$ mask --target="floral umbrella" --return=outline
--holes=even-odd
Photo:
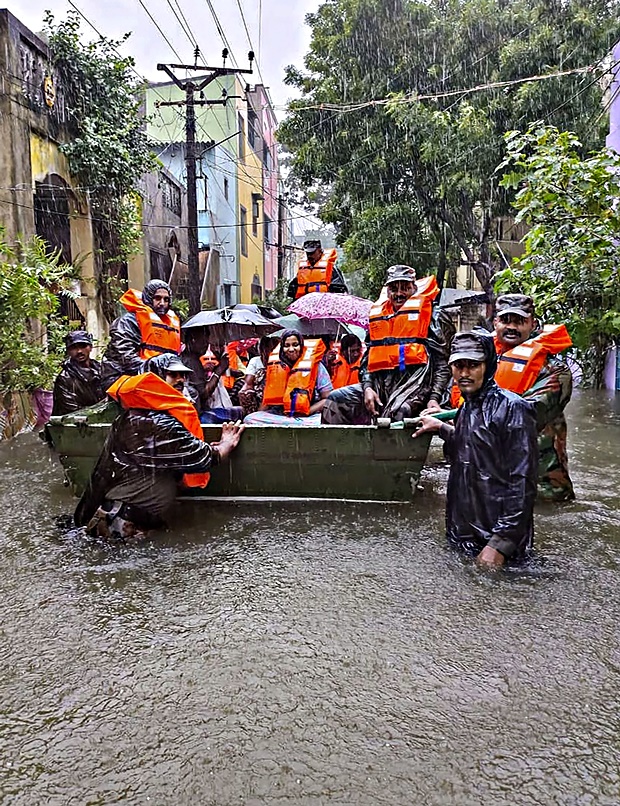
[[[346,294],[311,292],[301,297],[289,306],[288,310],[306,319],[332,318],[344,323],[355,325],[368,329],[369,323],[369,314],[373,303],[369,300]]]

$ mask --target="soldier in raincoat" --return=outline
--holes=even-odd
[[[186,379],[192,373],[175,355],[165,354],[151,359],[148,365],[151,371],[134,376],[124,375],[108,389],[108,395],[120,404],[119,415],[112,424],[101,454],[76,510],[74,518],[77,526],[86,526],[91,535],[123,540],[144,535],[148,530],[162,527],[176,497],[178,484],[182,482],[187,487],[205,487],[209,480],[209,470],[228,456],[238,443],[244,427],[224,423],[220,441],[210,444],[205,441],[195,406],[183,395]]]
[[[494,324],[498,366],[496,381],[501,387],[514,391],[536,407],[540,461],[539,466],[538,495],[542,500],[559,501],[573,500],[575,496],[568,468],[567,443],[567,427],[564,411],[572,395],[572,375],[569,367],[558,354],[573,344],[564,325],[537,327],[533,298],[523,294],[505,294],[497,297]]]
[[[106,388],[122,375],[135,375],[144,372],[144,362],[150,358],[163,353],[181,353],[180,321],[170,307],[172,295],[170,286],[162,280],[152,280],[146,284],[141,293],[131,288],[121,297],[120,302],[125,308],[127,312],[115,320],[110,329],[110,341],[103,357],[102,364],[103,377]]]
[[[53,392],[53,405],[52,416],[66,414],[97,403],[105,398],[105,388],[102,383],[100,363],[90,357],[93,344],[92,335],[83,330],[69,332],[65,338],[67,357],[63,363],[61,371],[55,380]]]
[[[520,561],[527,557],[533,546],[533,508],[536,495],[537,461],[538,457],[535,407],[517,395],[501,388],[493,381],[497,360],[492,336],[483,330],[455,334],[448,363],[464,400],[452,426],[427,415],[421,417],[421,425],[414,436],[427,432],[436,432],[444,441],[444,452],[450,463],[446,511],[446,532],[449,543],[469,556],[476,557],[479,565],[491,568],[501,567],[507,560]]]

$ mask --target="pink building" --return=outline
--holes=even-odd
[[[262,161],[262,193],[263,197],[262,210],[264,253],[264,290],[274,290],[278,280],[278,220],[279,216],[278,189],[279,164],[275,134],[277,127],[277,120],[266,88],[262,84],[258,84],[247,92],[248,104],[248,118],[262,142],[262,149],[257,148],[256,152]]]

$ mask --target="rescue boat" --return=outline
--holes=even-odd
[[[214,469],[208,487],[183,490],[182,497],[209,499],[310,499],[368,501],[409,501],[413,498],[428,451],[431,438],[428,433],[412,440],[412,431],[417,423],[411,421],[373,426],[247,426],[238,447],[227,462]],[[52,418],[45,428],[45,438],[55,451],[64,470],[66,481],[76,496],[82,493],[99,456],[112,422],[120,410],[115,403],[103,402],[87,409]],[[204,425],[205,441],[212,442],[219,440],[222,427],[215,425]]]

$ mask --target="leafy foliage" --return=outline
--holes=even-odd
[[[57,339],[48,339],[44,336],[37,336],[38,323],[47,321],[49,331],[56,334],[57,312],[59,304],[58,291],[68,288],[75,277],[75,268],[61,263],[58,255],[50,256],[46,253],[46,243],[37,236],[26,242],[19,241],[15,249],[10,246],[4,235],[4,230],[0,229],[0,307],[2,314],[0,321],[0,394],[9,391],[29,391],[38,388],[48,388],[57,373],[64,354],[64,345]],[[37,320],[37,326],[29,327],[28,319]]]
[[[135,199],[135,186],[141,176],[155,167],[156,161],[145,134],[139,99],[140,84],[132,76],[133,59],[118,56],[118,47],[127,37],[119,42],[102,38],[84,45],[80,37],[80,20],[77,12],[69,12],[66,18],[56,24],[52,15],[48,13],[46,23],[52,57],[61,79],[72,137],[61,148],[68,160],[70,170],[82,187],[88,189],[96,249],[97,289],[106,319],[112,321],[116,315],[115,300],[111,290],[116,284],[110,281],[122,274],[125,261],[136,250],[140,229],[139,207]]]
[[[517,220],[528,224],[524,254],[513,266],[497,275],[498,290],[517,290],[532,294],[545,321],[566,323],[583,366],[586,381],[597,387],[601,385],[606,351],[613,342],[620,343],[620,209],[620,156],[606,149],[581,159],[582,144],[574,134],[534,123],[526,133],[510,132],[506,137],[508,155],[500,167],[506,171],[500,184],[516,191],[514,204],[518,212]]]
[[[619,0],[567,0],[561,3],[535,0],[325,0],[316,13],[306,16],[313,33],[304,71],[289,67],[286,81],[300,90],[303,96],[292,104],[278,135],[293,155],[292,180],[307,191],[331,191],[320,209],[321,218],[337,226],[339,240],[352,264],[368,263],[369,286],[373,286],[382,259],[369,241],[369,218],[390,227],[400,223],[385,261],[395,252],[414,253],[433,252],[430,258],[441,274],[465,257],[485,289],[492,292],[492,276],[501,260],[493,236],[493,218],[509,212],[510,189],[498,185],[494,170],[505,154],[503,136],[508,129],[525,129],[530,121],[539,119],[576,131],[586,150],[602,146],[606,122],[601,110],[602,89],[596,73],[577,73],[557,78],[471,92],[472,87],[599,64],[620,36]],[[384,252],[390,231],[381,236],[379,250]]]

